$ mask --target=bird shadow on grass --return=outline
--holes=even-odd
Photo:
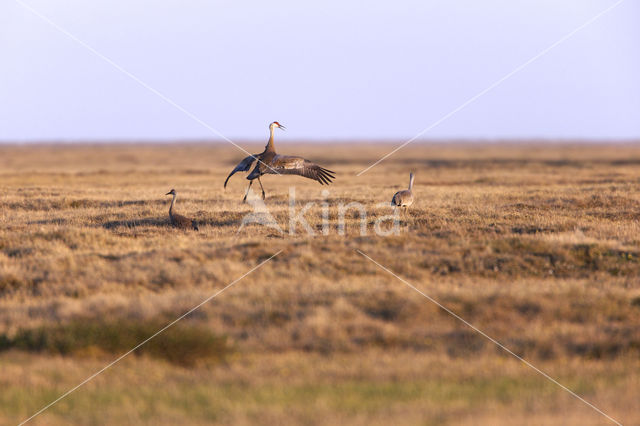
[[[236,226],[240,224],[244,215],[247,213],[243,212],[223,212],[219,214],[215,217],[211,217],[208,212],[200,211],[195,215],[195,219],[199,226],[224,227],[232,226]]]
[[[128,228],[143,227],[166,227],[170,225],[168,218],[164,217],[153,217],[151,218],[145,218],[129,220],[116,220],[105,222],[101,226],[106,229],[112,229],[122,227]]]
[[[208,219],[197,218],[196,221],[199,226],[203,226],[222,227],[238,225],[242,222],[234,219],[222,220],[212,219],[206,218]]]

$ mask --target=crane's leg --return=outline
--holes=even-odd
[[[243,202],[246,202],[247,197],[250,189],[253,182],[253,180],[250,180],[250,182],[245,195],[243,199]]]
[[[262,192],[262,198],[264,201],[265,197],[265,192],[261,182],[260,177],[258,177],[258,181],[260,184],[260,185]]]

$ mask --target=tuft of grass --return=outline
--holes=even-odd
[[[0,335],[0,350],[16,349],[32,352],[41,352],[64,355],[78,355],[99,353],[120,354],[131,349],[160,330],[166,324],[159,321],[140,321],[120,320],[114,321],[92,320],[86,321],[76,320],[66,324],[42,326],[30,329],[21,329],[14,336]],[[216,335],[204,326],[191,324],[176,324],[157,336],[135,351],[136,355],[145,355],[166,360],[174,364],[189,367],[196,365],[201,360],[223,361],[230,352],[226,337]]]
[[[9,274],[4,276],[0,276],[0,295],[6,293],[13,291],[22,287],[26,284],[14,275]]]

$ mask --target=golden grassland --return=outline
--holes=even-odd
[[[221,186],[227,174],[245,154],[228,144],[0,146],[0,424],[14,424],[23,420],[172,320],[281,250],[280,254],[137,351],[34,419],[32,424],[229,424],[483,424],[605,424],[608,419],[506,353],[357,252],[363,252],[502,343],[624,424],[640,424],[640,145],[556,145],[528,144],[412,144],[358,178],[355,174],[389,151],[391,146],[354,144],[279,144],[282,154],[299,154],[338,173],[330,188],[296,176],[265,176],[266,204],[285,233],[260,225],[238,226],[252,207],[241,202],[247,183],[242,173],[233,177],[225,192]],[[399,235],[376,236],[374,222],[392,211],[387,204],[395,191],[406,188],[409,170],[416,171],[415,204],[402,219]],[[316,232],[289,234],[289,187],[295,186],[296,210],[313,201],[306,218]],[[171,187],[178,191],[177,211],[199,220],[200,232],[171,229],[167,215]],[[338,205],[355,201],[367,206],[366,235],[360,235],[360,218],[354,209],[346,213],[346,235],[339,235]],[[322,202],[329,203],[329,235],[322,234]],[[247,146],[258,153],[263,145]]]

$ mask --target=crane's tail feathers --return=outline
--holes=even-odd
[[[231,172],[226,179],[224,184],[224,188],[226,188],[228,181],[236,172],[241,171],[248,171],[256,160],[258,160],[258,154],[251,154],[243,159]]]

